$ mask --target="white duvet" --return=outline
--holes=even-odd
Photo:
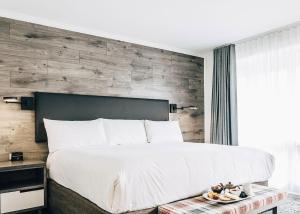
[[[168,144],[163,145],[151,144],[124,146],[103,146],[57,151],[49,155],[47,162],[47,166],[49,170],[51,179],[64,186],[80,194],[105,210],[114,213],[137,210],[154,207],[158,205],[200,194],[211,186],[218,183],[230,181],[236,184],[252,182],[265,181],[269,179],[274,169],[274,159],[270,154],[254,149],[238,147],[233,147],[210,144],[184,143]]]

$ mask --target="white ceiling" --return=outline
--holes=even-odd
[[[0,16],[12,18],[85,33],[117,39],[140,44],[186,53],[196,55],[202,50],[214,48],[214,47],[239,40],[299,21],[300,21],[300,0],[146,0],[28,0],[0,0]]]

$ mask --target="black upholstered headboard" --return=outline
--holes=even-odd
[[[168,100],[146,99],[117,97],[99,96],[81,95],[67,94],[51,93],[35,92],[35,138],[37,143],[47,142],[47,136],[43,122],[43,118],[59,120],[90,120],[99,118],[118,119],[145,119],[161,121],[165,120],[169,120],[169,104]]]

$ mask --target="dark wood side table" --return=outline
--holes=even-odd
[[[8,161],[6,162],[0,162],[0,213],[7,213],[11,214],[37,210],[41,214],[42,209],[46,207],[47,203],[47,191],[46,185],[47,183],[45,162],[39,161],[16,161],[14,162]]]

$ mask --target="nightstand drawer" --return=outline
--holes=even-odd
[[[38,189],[40,190],[35,190],[23,192],[18,191],[3,193],[0,195],[1,213],[5,213],[15,211],[31,208],[37,207],[44,206],[44,189]]]

